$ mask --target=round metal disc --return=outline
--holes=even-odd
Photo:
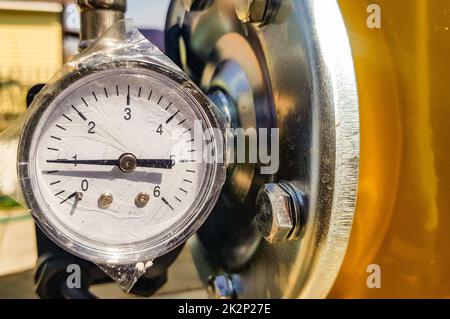
[[[325,297],[333,284],[343,259],[350,234],[355,206],[359,160],[359,119],[356,83],[348,38],[338,5],[334,0],[268,1],[264,24],[243,23],[237,18],[233,1],[216,0],[202,10],[185,12],[182,1],[178,0],[171,3],[166,28],[166,46],[170,57],[175,61],[207,92],[222,91],[232,100],[231,120],[234,127],[251,128],[279,128],[280,148],[280,163],[278,173],[271,175],[262,175],[258,165],[229,165],[228,177],[217,206],[193,242],[193,253],[199,272],[205,283],[210,275],[225,271],[240,279],[238,297],[299,297],[316,298]],[[288,181],[307,195],[307,218],[299,239],[271,245],[261,238],[255,223],[255,199],[257,192],[265,182]]]

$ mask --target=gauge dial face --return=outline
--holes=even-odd
[[[113,71],[96,72],[73,83],[48,105],[34,128],[30,153],[30,174],[32,193],[47,223],[71,241],[89,248],[120,252],[120,248],[141,247],[150,242],[156,245],[163,241],[171,241],[191,220],[195,220],[201,205],[198,195],[206,193],[212,179],[211,166],[202,157],[205,140],[198,130],[202,131],[208,124],[197,101],[176,82],[165,76],[149,70],[117,69]]]

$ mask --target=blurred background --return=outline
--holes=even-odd
[[[79,13],[74,1],[12,1],[0,0],[0,132],[6,128],[26,110],[26,96],[29,89],[37,83],[46,83],[61,66],[77,52],[79,25]],[[35,297],[32,276],[37,257],[34,223],[30,215],[14,201],[4,194],[0,194],[0,298]],[[163,50],[163,32],[169,0],[148,1],[136,0],[128,0],[127,18],[132,18],[143,34]],[[186,248],[171,271],[168,284],[154,297],[206,297],[188,252]],[[97,293],[105,297],[126,297],[114,284],[95,287]]]

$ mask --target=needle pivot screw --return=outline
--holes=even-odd
[[[130,173],[134,171],[136,169],[137,165],[137,160],[135,156],[133,154],[129,153],[124,153],[126,154],[122,154],[119,159],[119,169],[126,173]]]

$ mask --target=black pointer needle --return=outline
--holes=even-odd
[[[54,160],[47,160],[47,163],[51,163],[70,164],[77,164],[83,165],[81,164],[90,165],[97,165],[114,166],[119,164],[119,160],[73,160],[58,159]]]
[[[69,164],[84,165],[91,165],[112,166],[119,166],[120,162],[119,160],[75,160],[57,159],[55,160],[47,160],[47,163]],[[168,160],[164,159],[136,159],[136,167],[156,168],[167,169],[171,169],[173,166],[173,160],[171,159]]]
[[[159,159],[137,159],[136,163],[137,167],[156,168],[170,169],[172,168],[174,164],[174,160],[170,159],[171,160]]]
[[[67,201],[75,197],[76,197],[77,200],[80,200],[80,194],[79,192],[75,192],[73,193],[67,197],[67,198],[60,202],[60,204],[62,204]]]

